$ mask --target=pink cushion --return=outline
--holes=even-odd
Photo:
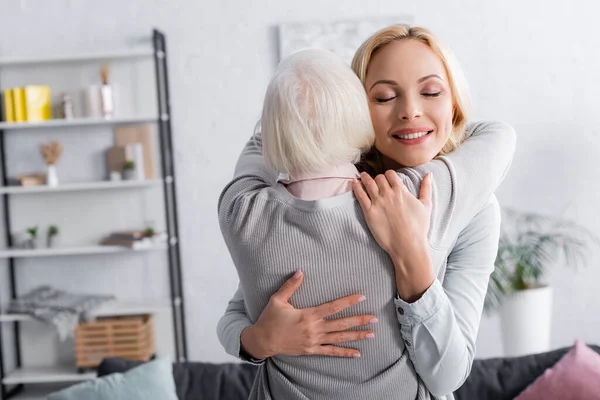
[[[520,394],[515,400],[537,400],[541,399],[548,400],[556,399],[585,400],[600,399],[600,355],[595,352],[583,343],[577,340],[571,350],[551,368],[547,369],[542,376],[537,379]]]

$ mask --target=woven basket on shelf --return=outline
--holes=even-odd
[[[133,316],[124,316],[102,317],[92,321],[78,324],[75,334],[75,348],[76,364],[78,368],[97,367],[105,357],[117,357],[126,359],[148,361],[155,352],[153,315],[135,315]]]

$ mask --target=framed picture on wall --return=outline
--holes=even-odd
[[[358,47],[372,34],[383,27],[394,24],[404,23],[413,24],[414,18],[410,15],[400,15],[400,16],[381,18],[368,18],[356,20],[345,20],[325,22],[321,21],[286,23],[278,26],[279,44],[279,60],[294,52],[306,48],[321,48],[329,50],[335,53],[350,64],[353,56]]]

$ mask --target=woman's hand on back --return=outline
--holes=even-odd
[[[377,242],[391,257],[395,265],[396,281],[399,295],[406,301],[412,302],[418,299],[432,283],[435,278],[432,269],[427,236],[430,224],[432,204],[431,199],[432,187],[431,174],[427,174],[424,178],[421,186],[419,199],[415,198],[404,185],[401,179],[395,171],[389,170],[383,175],[378,175],[374,180],[366,173],[361,173],[361,180],[354,181],[353,188],[356,197],[362,209],[369,228]]]
[[[276,355],[325,355],[339,357],[360,357],[360,352],[356,349],[334,346],[334,344],[373,338],[375,334],[370,330],[347,330],[354,327],[376,323],[378,319],[373,315],[365,315],[329,320],[324,319],[364,300],[364,296],[357,294],[338,299],[312,308],[296,309],[288,301],[302,283],[304,276],[303,272],[299,271],[291,278],[273,295],[255,324],[242,331],[241,342],[245,351],[255,358],[262,359]]]

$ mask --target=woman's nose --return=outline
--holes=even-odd
[[[406,100],[402,102],[399,112],[398,117],[403,120],[408,121],[418,118],[422,115],[421,107],[419,106],[418,102],[410,99],[406,99]]]

